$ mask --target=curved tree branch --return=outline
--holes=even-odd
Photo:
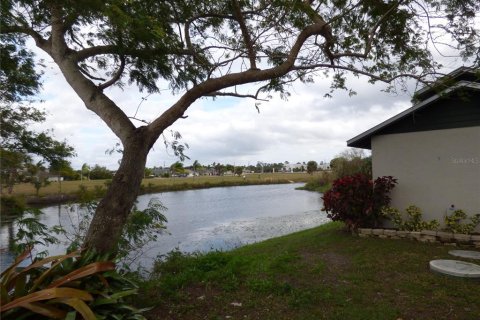
[[[75,55],[76,61],[79,62],[87,59],[91,57],[99,55],[114,54],[118,54],[120,50],[118,46],[114,45],[105,45],[103,46],[96,46],[83,49],[76,52]]]
[[[116,83],[121,77],[124,71],[125,67],[125,58],[124,56],[120,56],[120,67],[110,80],[102,84],[98,85],[99,90],[103,90]]]
[[[151,133],[150,137],[152,145],[163,131],[181,117],[191,104],[196,100],[201,97],[228,87],[249,83],[263,81],[283,76],[291,70],[298,55],[305,41],[311,36],[323,34],[326,22],[318,19],[315,23],[304,28],[298,35],[283,63],[274,67],[263,70],[254,70],[250,69],[242,72],[228,74],[217,78],[211,78],[195,86],[189,90],[172,106],[150,124],[147,127]]]
[[[14,25],[10,26],[6,25],[1,27],[0,30],[0,34],[5,34],[16,33],[23,34],[31,36],[34,40],[37,46],[48,53],[48,41],[42,37],[39,33],[34,30],[30,28],[25,26]]]
[[[79,67],[80,72],[89,78],[93,80],[104,81],[106,81],[106,79],[98,77],[92,75],[85,69],[79,66],[78,69]]]

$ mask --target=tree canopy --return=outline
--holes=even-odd
[[[373,82],[382,81],[394,85],[405,77],[413,77],[425,83],[434,79],[440,66],[433,57],[433,51],[449,54],[453,51],[477,68],[480,61],[479,39],[475,18],[480,9],[479,0],[356,0],[289,1],[275,0],[181,1],[159,0],[90,0],[84,1],[60,0],[3,0],[0,23],[3,45],[16,45],[4,53],[10,57],[23,50],[30,53],[22,41],[26,35],[57,64],[63,76],[88,109],[96,113],[121,140],[123,147],[123,158],[106,196],[99,205],[86,239],[86,246],[94,246],[101,251],[113,249],[105,239],[116,241],[138,193],[148,152],[156,141],[171,124],[184,117],[189,107],[199,98],[228,96],[265,100],[273,91],[288,97],[288,86],[295,81],[310,82],[317,78],[328,78],[333,89],[347,89],[346,74],[365,75]],[[158,113],[158,117],[137,122],[135,118],[127,116],[127,109],[137,106],[122,106],[108,96],[108,88],[114,85],[121,87],[132,83],[142,91],[154,93],[167,86],[178,95],[178,100]]]
[[[8,186],[11,193],[14,184],[18,179],[22,170],[30,173],[44,161],[53,164],[63,161],[67,157],[74,155],[74,149],[65,142],[56,141],[49,130],[38,132],[30,129],[31,125],[35,123],[41,123],[45,121],[45,112],[36,109],[26,101],[35,96],[41,87],[40,78],[41,74],[35,66],[33,54],[25,48],[25,40],[21,38],[15,38],[11,35],[1,34],[0,39],[0,59],[1,63],[0,76],[0,127],[1,185]],[[35,165],[32,158],[33,154],[41,161]]]
[[[318,167],[318,165],[316,161],[315,161],[312,160],[307,162],[307,166],[306,171],[307,169],[307,173],[312,174],[316,171],[317,171]]]

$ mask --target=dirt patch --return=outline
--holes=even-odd
[[[351,265],[350,257],[344,255],[337,252],[322,252],[320,253],[308,251],[306,252],[301,252],[300,254],[302,261],[309,265],[316,265],[323,262],[328,270],[328,271],[333,272],[347,268]]]
[[[331,272],[332,271],[345,269],[351,265],[351,261],[350,258],[344,255],[334,252],[328,252],[320,254],[320,258],[327,263],[327,268],[329,268]]]
[[[308,265],[311,266],[311,270],[317,270],[320,274],[320,276],[316,278],[319,283],[326,284],[331,284],[335,285],[338,281],[338,277],[345,272],[345,270],[349,269],[351,265],[351,261],[349,257],[340,253],[331,251],[323,252],[313,252],[310,251],[301,253],[302,261]]]
[[[146,315],[148,319],[160,319],[164,320],[185,319],[208,319],[208,315],[213,310],[217,310],[219,306],[215,302],[216,298],[225,294],[222,291],[210,286],[192,285],[178,291],[179,295],[174,304],[162,301],[153,309],[149,311]]]

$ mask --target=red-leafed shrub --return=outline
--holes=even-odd
[[[332,188],[323,195],[324,209],[328,217],[335,221],[343,221],[350,232],[360,227],[376,227],[382,218],[381,208],[389,204],[391,199],[388,195],[397,182],[397,180],[390,176],[379,177],[374,182],[366,174],[355,174],[357,175],[348,176],[338,179],[333,182]]]

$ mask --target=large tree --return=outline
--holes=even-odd
[[[1,33],[15,39],[27,36],[33,39],[36,46],[48,54],[58,66],[66,80],[88,109],[96,113],[119,138],[123,147],[123,157],[108,192],[99,204],[86,238],[85,246],[107,251],[114,249],[128,215],[138,193],[148,152],[164,131],[176,121],[185,116],[187,109],[198,99],[204,97],[232,96],[259,99],[265,98],[271,90],[287,96],[288,85],[294,81],[312,82],[316,75],[329,74],[332,88],[345,88],[345,73],[368,76],[372,81],[384,81],[391,84],[405,76],[427,81],[438,69],[430,51],[446,45],[452,47],[465,57],[478,55],[478,36],[475,32],[474,18],[479,9],[479,1],[471,0],[354,0],[293,1],[279,0],[230,0],[226,1],[196,0],[173,1],[169,0],[90,0],[84,1],[60,0],[2,0]],[[137,106],[121,106],[109,97],[109,87],[127,82],[151,93],[159,91],[159,84],[166,81],[179,99],[157,117],[138,126],[126,114],[126,110]],[[444,44],[433,45],[436,40]]]

